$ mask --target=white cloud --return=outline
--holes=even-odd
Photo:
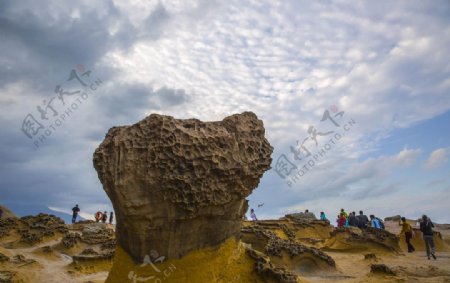
[[[412,165],[415,161],[418,156],[421,152],[421,150],[420,149],[410,150],[405,148],[401,151],[395,156],[388,158],[388,162],[391,162],[398,165]]]
[[[433,151],[425,162],[424,165],[425,168],[430,170],[438,168],[442,166],[448,162],[449,158],[449,153],[450,153],[449,149],[445,148],[440,148]]]

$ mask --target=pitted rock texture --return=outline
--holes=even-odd
[[[275,266],[270,262],[270,258],[263,253],[247,247],[246,251],[249,256],[255,260],[255,264],[254,268],[258,274],[262,275],[268,282],[272,282],[269,280],[274,280],[275,282],[286,283],[295,283],[299,282],[299,278],[293,273],[289,271],[284,268]]]
[[[330,250],[366,249],[376,249],[380,248],[396,253],[400,252],[399,239],[397,235],[393,234],[386,230],[369,227],[363,230],[353,227],[338,227],[331,233],[331,237],[325,244],[325,249]]]
[[[255,225],[256,226],[245,227],[241,229],[242,234],[241,237],[242,241],[250,245],[255,249],[270,257],[274,256],[281,257],[283,251],[287,252],[291,258],[311,255],[314,259],[322,262],[333,268],[337,266],[334,259],[327,254],[316,248],[312,247],[308,247],[295,241],[293,238],[287,239],[281,239],[273,232],[264,228],[263,226]],[[283,229],[281,225],[279,229]]]
[[[202,122],[196,119],[179,120],[172,117],[153,114],[133,126],[115,127],[109,130],[104,140],[94,153],[94,166],[106,192],[113,204],[117,219],[117,241],[135,260],[140,261],[152,250],[167,258],[180,258],[188,252],[196,249],[218,245],[231,236],[238,236],[242,219],[248,207],[246,198],[258,184],[264,172],[270,168],[272,147],[266,139],[263,124],[251,111],[230,116],[218,122]]]

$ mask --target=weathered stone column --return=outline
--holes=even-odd
[[[218,122],[202,122],[196,119],[179,120],[172,117],[153,114],[132,126],[112,127],[94,154],[94,166],[106,192],[112,202],[116,215],[118,244],[138,262],[154,250],[167,259],[181,258],[189,252],[198,249],[217,246],[232,236],[238,236],[242,219],[247,209],[246,198],[258,184],[264,172],[270,168],[272,147],[266,139],[263,124],[252,111],[230,116]]]

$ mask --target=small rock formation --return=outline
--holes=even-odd
[[[8,208],[2,205],[0,205],[0,210],[4,211],[3,212],[3,215],[2,213],[1,219],[10,218],[17,218],[17,216]]]
[[[401,250],[399,244],[399,237],[385,230],[369,227],[363,230],[353,227],[338,227],[331,234],[331,238],[326,241],[324,245],[324,249],[329,250],[371,250],[375,251],[379,250],[383,250],[395,253],[399,253]]]
[[[318,220],[317,219],[313,213],[309,212],[301,212],[299,213],[288,214],[283,217],[294,221],[301,222],[310,222],[316,220]]]
[[[72,257],[76,265],[79,262],[85,261],[100,260],[112,259],[114,256],[114,250],[110,250],[101,252],[98,252],[92,248],[85,248],[80,254],[73,256]]]
[[[374,273],[380,273],[388,275],[396,275],[396,274],[391,268],[384,264],[372,264],[371,267],[371,272]]]
[[[34,263],[37,261],[33,259],[27,259],[24,255],[20,254],[16,254],[18,255],[13,256],[11,260],[12,263],[17,264],[21,266],[22,266]]]
[[[0,271],[0,282],[11,283],[13,282],[14,278],[16,273],[15,272],[7,271]]]
[[[286,225],[281,224],[275,225],[267,225],[267,222],[264,226],[258,225],[243,227],[241,230],[241,237],[242,241],[248,244],[254,249],[269,257],[271,261],[277,265],[277,267],[283,267],[287,269],[300,270],[305,260],[309,262],[314,262],[314,265],[323,270],[334,270],[336,266],[335,260],[325,253],[313,247],[308,247],[296,241],[294,237],[288,237],[288,239],[283,239],[279,237],[275,231],[283,231],[286,229]],[[264,224],[264,221],[259,222]],[[287,257],[290,260],[286,261]]]
[[[91,245],[96,244],[102,244],[110,240],[114,237],[114,231],[111,229],[107,228],[107,226],[101,223],[92,223],[90,224],[85,226],[82,230],[82,235],[81,240],[86,243]]]
[[[0,253],[0,262],[2,262],[9,261],[9,257],[5,255],[2,253]]]
[[[367,253],[369,254],[365,254],[364,257],[365,260],[377,260],[376,254],[372,253]]]
[[[264,136],[265,132],[262,122],[251,111],[230,116],[218,122],[202,122],[196,119],[179,120],[172,117],[153,114],[132,126],[114,127],[110,129],[104,140],[94,153],[94,165],[104,189],[111,200],[115,210],[117,222],[116,231],[118,244],[139,263],[153,250],[168,259],[181,258],[189,252],[208,247],[216,247],[230,237],[238,237],[242,219],[248,207],[246,198],[258,184],[264,172],[270,168],[272,148]]]
[[[10,234],[9,233],[12,229],[16,227],[17,221],[15,218],[0,218],[0,238],[1,238]]]
[[[69,249],[73,247],[77,244],[77,242],[81,240],[81,236],[77,233],[69,233],[71,232],[64,234],[63,238],[61,240],[61,244],[67,249]]]
[[[58,234],[65,234],[68,230],[63,220],[56,216],[42,213],[35,216],[26,216],[19,218],[9,217],[11,218],[0,219],[0,238],[16,233],[20,236],[19,240],[9,244],[16,245],[24,245],[31,246],[42,241],[43,239],[52,237]]]
[[[263,278],[267,278],[269,280],[274,280],[275,282],[288,283],[298,283],[298,277],[294,273],[290,272],[283,268],[275,267],[270,261],[269,257],[262,253],[247,247],[247,253],[251,258],[255,260],[255,269]]]

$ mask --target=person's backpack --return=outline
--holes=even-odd
[[[384,230],[385,230],[385,226],[384,223],[380,218],[376,217],[375,217],[378,221],[380,225],[380,228]]]
[[[429,219],[424,226],[425,226],[424,229],[424,234],[427,235],[433,235],[434,231],[433,230],[434,225]]]

